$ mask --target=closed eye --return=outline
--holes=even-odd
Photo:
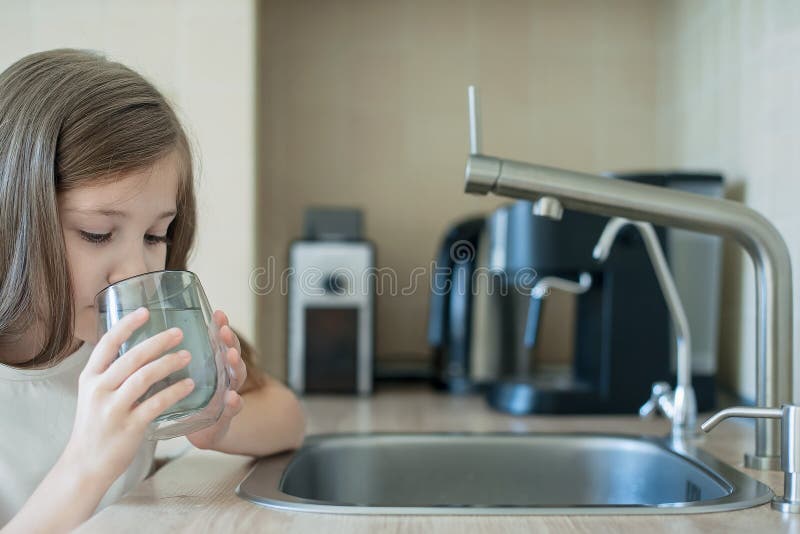
[[[80,231],[80,234],[83,239],[91,243],[96,244],[101,244],[109,241],[111,237],[111,233],[103,234],[98,234],[82,231]]]
[[[93,244],[100,245],[109,242],[113,233],[99,234],[84,231],[80,231],[80,234],[83,239]],[[150,245],[156,246],[162,244],[167,244],[171,241],[168,235],[158,235],[146,234],[144,237],[145,242]]]
[[[145,241],[152,245],[167,244],[171,241],[168,235],[161,236],[149,234],[145,236]]]

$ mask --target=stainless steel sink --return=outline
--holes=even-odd
[[[298,452],[261,459],[237,488],[237,495],[267,507],[312,512],[370,514],[650,514],[711,512],[745,508],[767,503],[774,494],[768,487],[699,450],[678,452],[663,439],[614,435],[582,434],[338,434],[310,436]]]

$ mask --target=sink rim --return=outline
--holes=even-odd
[[[283,510],[322,513],[368,515],[643,515],[704,513],[737,510],[761,505],[770,501],[774,494],[769,487],[693,445],[686,446],[685,450],[680,450],[669,438],[646,435],[596,432],[351,432],[347,433],[326,433],[309,435],[301,449],[259,459],[235,489],[237,495],[256,504]],[[649,443],[690,463],[730,491],[729,495],[720,498],[697,501],[648,505],[634,504],[616,504],[560,506],[544,505],[446,505],[441,504],[426,506],[373,506],[362,504],[335,503],[299,497],[281,491],[287,468],[294,460],[332,442],[348,440],[414,438],[466,438],[471,437],[523,438],[540,437],[609,438]],[[250,486],[261,483],[257,494]]]

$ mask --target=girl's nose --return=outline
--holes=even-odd
[[[108,280],[108,285],[113,284],[119,281],[148,272],[144,249],[132,251],[120,260],[110,274]]]

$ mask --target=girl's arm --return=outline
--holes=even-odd
[[[143,308],[125,316],[100,339],[79,377],[76,413],[72,433],[63,453],[23,506],[2,530],[2,534],[38,532],[49,533],[70,531],[91,516],[112,483],[129,467],[143,440],[148,425],[164,410],[189,394],[193,388],[193,383],[184,381],[171,385],[141,403],[137,400],[154,384],[187,365],[190,357],[182,351],[161,356],[181,343],[182,333],[169,329],[138,344],[119,358],[120,347],[149,319],[149,312]]]
[[[81,471],[79,467],[83,462],[71,457],[69,452],[65,451],[23,506],[6,526],[0,529],[0,534],[69,532],[91,516],[113,481],[99,479]]]
[[[299,447],[303,440],[305,429],[305,415],[295,395],[278,381],[264,374],[263,386],[242,393],[242,410],[231,421],[228,431],[219,442],[210,448],[228,453],[261,456]],[[85,463],[80,459],[71,457],[71,452],[67,449],[22,508],[7,525],[0,530],[0,534],[70,531],[90,517],[113,481],[95,477],[81,471],[79,466]]]
[[[305,431],[305,415],[297,398],[285,385],[263,373],[263,384],[258,387],[244,391],[241,395],[242,409],[231,421],[228,430],[220,440],[208,448],[228,453],[261,456],[299,447],[302,443]],[[250,373],[259,372],[251,369]]]

